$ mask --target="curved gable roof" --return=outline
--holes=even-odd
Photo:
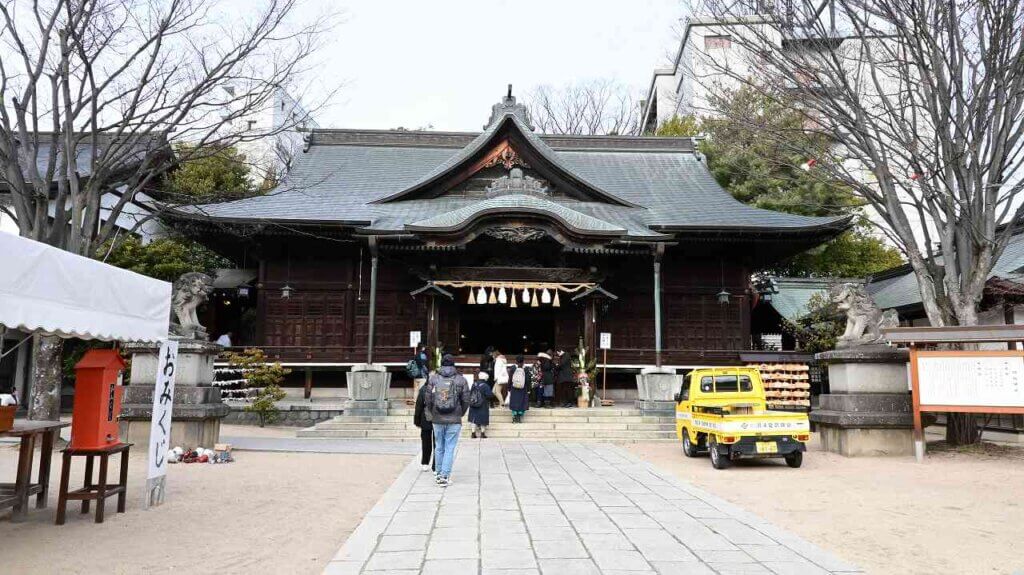
[[[506,139],[512,141],[516,152],[528,159],[540,158],[542,165],[533,166],[547,178],[568,183],[570,187],[580,190],[584,194],[609,203],[623,206],[636,207],[632,203],[605,190],[581,176],[562,161],[558,154],[539,137],[530,130],[513,110],[507,110],[495,119],[488,128],[463,148],[435,167],[412,184],[398,192],[376,199],[370,203],[379,204],[415,198],[421,193],[463,173],[478,159]]]
[[[619,236],[626,234],[626,229],[603,220],[577,211],[546,199],[523,194],[510,194],[480,201],[471,205],[405,225],[406,229],[412,231],[454,231],[467,227],[479,218],[494,214],[520,214],[543,215],[554,219],[577,233]]]

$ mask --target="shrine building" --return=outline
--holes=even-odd
[[[536,353],[546,346],[571,350],[581,342],[593,353],[602,332],[611,334],[608,368],[627,374],[646,366],[684,367],[739,364],[739,354],[751,348],[752,272],[824,242],[848,228],[850,219],[807,217],[759,209],[738,202],[716,183],[691,138],[545,135],[534,133],[525,107],[509,94],[494,106],[483,132],[314,129],[282,184],[264,196],[202,206],[181,213],[181,224],[252,272],[216,293],[211,308],[213,332],[234,331],[236,345],[256,345],[286,365],[340,372],[357,363],[380,363],[398,371],[411,356],[411,331],[432,347],[439,344],[471,365],[489,345],[509,356]]]

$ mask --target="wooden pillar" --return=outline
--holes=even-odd
[[[310,399],[311,397],[312,383],[313,379],[312,372],[312,368],[306,366],[305,371],[304,399]]]
[[[435,295],[429,295],[427,330],[426,335],[426,345],[432,354],[438,343],[438,338],[439,324],[437,299]]]
[[[584,345],[588,358],[594,358],[597,346],[597,328],[596,324],[597,314],[597,302],[595,298],[591,297],[585,302],[583,318],[584,324],[583,328],[584,340]]]
[[[1014,325],[1015,319],[1014,304],[1007,302],[1003,302],[1004,322],[1007,325]],[[1007,343],[1007,350],[1016,350],[1017,346],[1016,342],[1011,341]]]
[[[377,286],[378,264],[378,252],[376,238],[371,236],[368,239],[371,258],[369,306],[367,352],[367,364],[373,364],[374,355],[376,306]]]
[[[655,360],[657,368],[662,365],[662,328],[661,305],[661,262],[664,252],[664,244],[658,243],[654,249],[653,276],[654,283],[653,287],[654,309],[655,349]]]

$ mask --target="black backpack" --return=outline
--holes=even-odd
[[[459,400],[454,377],[439,377],[433,386],[432,395],[432,404],[435,412],[442,414],[450,414],[455,412],[459,406]]]
[[[477,384],[472,387],[469,400],[471,408],[479,408],[484,406],[486,402],[484,395]]]

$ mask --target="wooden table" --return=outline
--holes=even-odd
[[[12,521],[22,521],[27,513],[30,495],[36,495],[36,508],[45,508],[47,504],[50,468],[54,443],[60,429],[71,425],[57,421],[34,421],[19,419],[14,422],[13,428],[4,432],[0,432],[0,436],[21,437],[19,455],[15,483],[0,483],[0,510],[13,506]],[[31,476],[36,439],[41,436],[40,459],[37,483],[31,483]]]
[[[96,501],[95,523],[103,523],[105,515],[105,498],[117,495],[117,513],[125,513],[128,464],[131,443],[119,443],[94,449],[68,447],[64,450],[58,500],[56,525],[64,525],[66,518],[67,501],[72,500],[81,501],[81,514],[89,513],[90,501]],[[72,491],[68,491],[71,461],[74,456],[86,457],[84,484],[82,488]],[[109,456],[120,453],[120,464],[119,483],[112,485],[108,484],[108,466]],[[93,464],[96,457],[100,458],[98,481],[93,482]]]

